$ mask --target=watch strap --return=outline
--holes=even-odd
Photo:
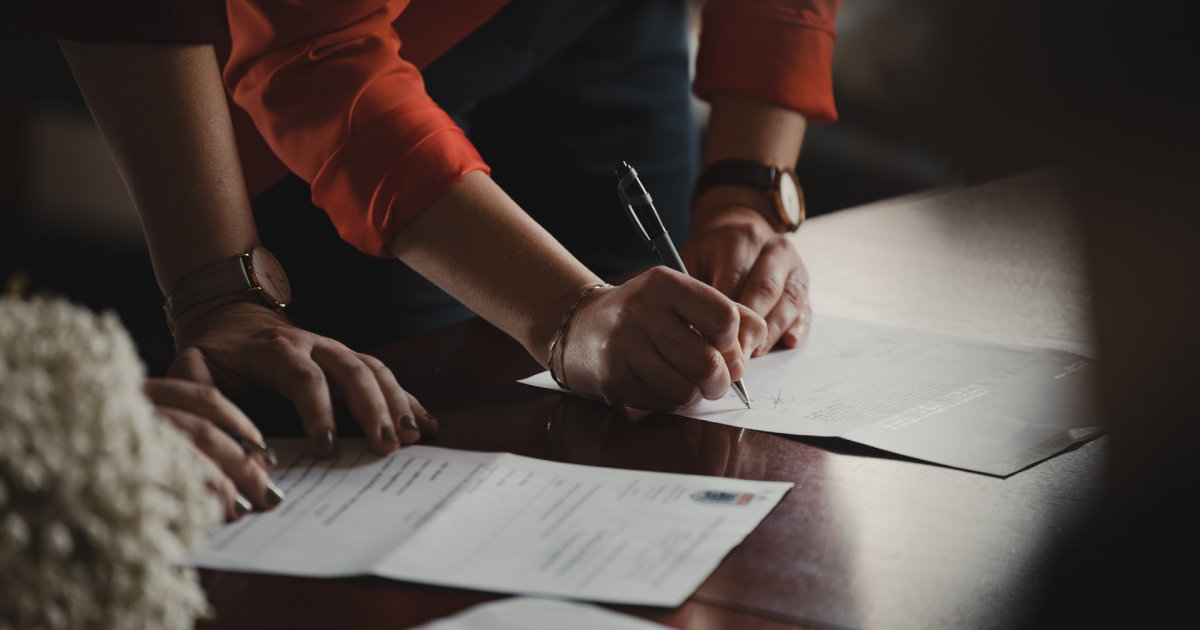
[[[255,288],[248,274],[245,262],[247,256],[240,255],[190,273],[179,280],[171,286],[167,293],[164,305],[168,321],[173,325],[180,315],[200,303],[224,295],[243,292]]]
[[[713,163],[705,168],[698,179],[694,196],[698,197],[709,189],[719,186],[731,185],[759,190],[765,193],[770,193],[774,188],[775,180],[778,175],[778,168],[750,160],[730,159]]]

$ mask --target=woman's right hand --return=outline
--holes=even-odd
[[[223,500],[227,520],[236,520],[253,510],[266,510],[276,507],[284,498],[283,492],[271,482],[267,470],[277,463],[272,459],[247,452],[227,431],[232,431],[261,445],[263,438],[251,420],[233,403],[226,398],[213,386],[172,378],[151,378],[146,380],[144,390],[158,412],[189,436],[197,450],[216,467],[208,486]]]
[[[645,410],[672,412],[695,405],[702,399],[716,400],[724,396],[733,382],[743,377],[747,358],[767,343],[767,326],[763,318],[746,307],[737,304],[712,287],[666,267],[655,267],[618,287],[597,290],[577,307],[555,357],[555,372],[572,390],[602,398],[610,404],[622,404]]]

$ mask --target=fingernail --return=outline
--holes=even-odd
[[[243,496],[239,494],[236,498],[235,503],[235,512],[239,517],[247,514],[253,511],[253,505]]]
[[[398,443],[399,440],[394,429],[391,425],[384,425],[380,431],[383,442]]]
[[[317,456],[323,458],[333,457],[336,453],[336,436],[332,430],[325,430],[318,437],[316,449]]]
[[[275,485],[274,483],[268,482],[265,498],[266,502],[270,507],[274,507],[281,503],[285,496],[282,490]]]
[[[419,430],[419,427],[414,417],[406,415],[401,418],[400,422],[403,427],[415,430]]]

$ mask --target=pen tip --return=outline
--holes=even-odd
[[[732,386],[738,398],[745,405],[747,409],[751,409],[748,394],[742,381],[739,380],[732,383]]]

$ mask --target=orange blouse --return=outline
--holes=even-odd
[[[243,111],[233,112],[249,189],[256,196],[286,174],[279,162],[311,184],[314,204],[326,210],[342,237],[365,253],[387,258],[395,234],[470,171],[489,169],[459,127],[426,95],[420,70],[493,16],[507,0],[334,0],[299,3],[289,0],[227,0],[231,43],[223,76],[233,100]],[[840,0],[710,0],[706,3],[694,92],[702,98],[716,91],[736,94],[789,106],[817,124],[836,119],[830,80],[835,18]]]

